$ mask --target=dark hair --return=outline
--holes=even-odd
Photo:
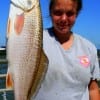
[[[77,15],[79,13],[82,8],[82,0],[71,0],[77,3]],[[50,11],[51,13],[51,10],[56,1],[57,0],[50,0],[49,12]]]

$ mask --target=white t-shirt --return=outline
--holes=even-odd
[[[90,42],[84,38],[76,34],[74,34],[74,39],[73,44],[70,49],[66,50],[63,49],[60,44],[55,37],[52,31],[53,30],[45,30],[43,34],[43,47],[46,54],[49,60],[49,63],[47,72],[45,78],[37,95],[35,99],[31,99],[34,100],[89,100],[89,96],[88,85],[90,81],[91,78],[95,79],[100,78],[99,67],[97,56],[97,52],[95,46]]]

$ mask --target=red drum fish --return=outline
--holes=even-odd
[[[31,96],[35,96],[37,93],[40,87],[41,83],[45,76],[48,66],[48,60],[43,50],[43,29],[41,12],[39,0],[12,0],[10,5],[8,21],[7,32],[7,53],[8,65],[8,69],[6,79],[6,88],[12,89],[14,90],[15,100],[30,100]]]

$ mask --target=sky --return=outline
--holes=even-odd
[[[97,49],[100,49],[100,0],[83,0],[83,6],[82,10],[77,18],[76,22],[72,29],[72,31],[83,36],[92,42],[96,45]],[[10,0],[0,0],[0,46],[6,46],[6,38],[7,22],[9,14],[10,2]],[[42,13],[43,20],[43,24],[44,28],[48,28],[51,27],[52,24],[50,19],[48,6],[49,2],[49,0],[40,0]]]

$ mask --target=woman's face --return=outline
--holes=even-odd
[[[76,19],[77,13],[77,3],[72,1],[73,0],[56,0],[56,1],[51,10],[51,15],[54,29],[57,33],[64,34],[68,33],[71,29]]]

